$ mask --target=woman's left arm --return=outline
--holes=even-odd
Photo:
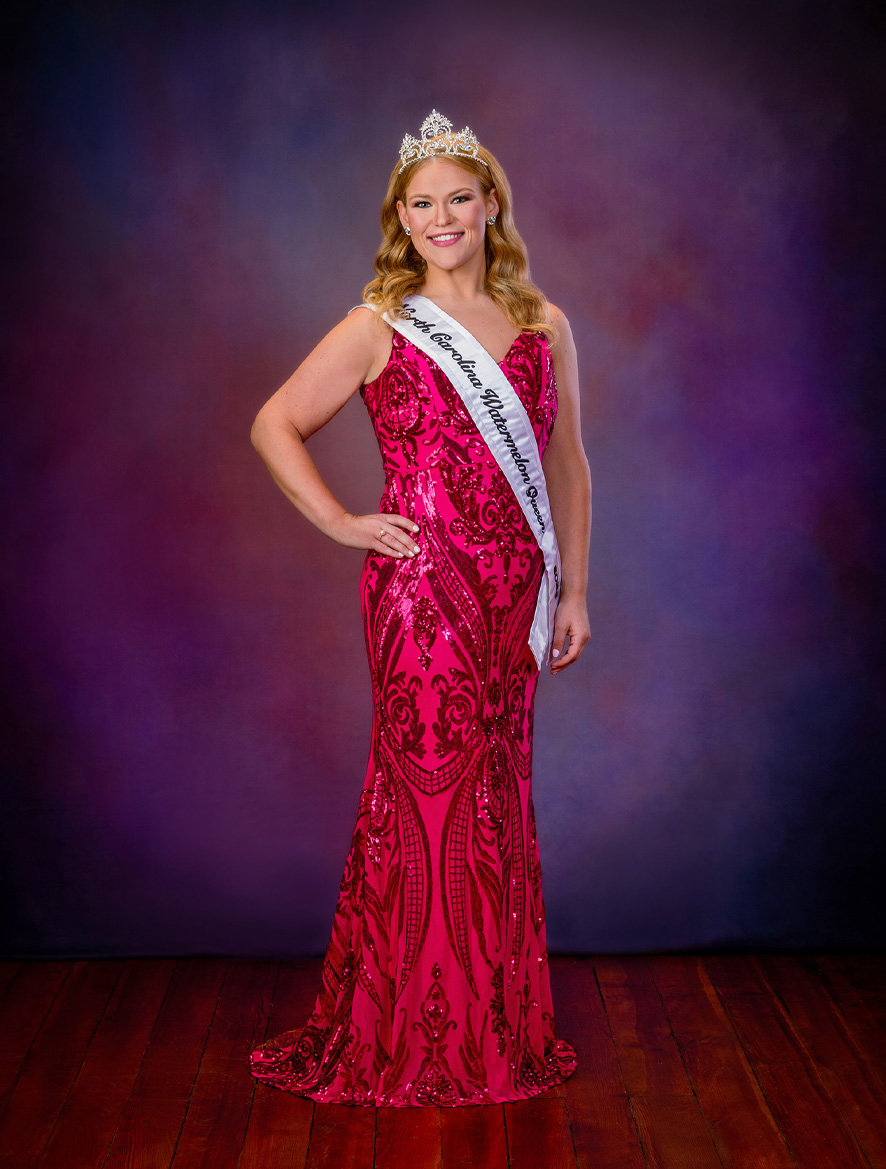
[[[587,607],[588,562],[591,524],[591,481],[589,465],[582,445],[580,421],[580,402],[576,351],[568,320],[562,312],[552,305],[551,314],[557,337],[551,348],[558,395],[558,408],[555,424],[543,457],[543,465],[562,564],[561,594],[555,618],[551,662],[551,674],[562,671],[577,660],[591,636]]]

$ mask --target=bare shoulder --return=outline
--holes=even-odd
[[[549,302],[548,305],[551,318],[551,322],[554,327],[556,335],[551,344],[551,350],[554,355],[570,353],[574,352],[574,340],[569,322],[566,316],[560,308]]]
[[[384,322],[379,320],[373,310],[361,306],[353,310],[324,336],[306,361],[312,366],[317,366],[325,371],[331,369],[340,370],[344,376],[355,379],[358,386],[374,369],[385,366],[391,347],[391,328]]]
[[[366,350],[373,350],[383,346],[390,335],[390,327],[372,309],[365,305],[360,305],[351,310],[341,322],[333,328],[330,335],[334,334],[337,341],[349,343]]]
[[[365,370],[364,384],[368,384],[375,380],[385,368],[390,360],[392,349],[393,329],[376,311],[364,304],[351,310],[343,323],[352,330],[353,344],[363,346],[363,352],[368,358]]]

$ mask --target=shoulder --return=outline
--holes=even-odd
[[[549,346],[552,357],[557,365],[565,361],[574,361],[576,357],[575,344],[570,324],[565,314],[555,305],[549,302],[548,306],[551,320],[554,330],[554,336],[550,339]]]
[[[556,333],[550,343],[550,350],[553,367],[558,386],[566,398],[578,393],[578,361],[575,344],[568,319],[558,307],[549,303],[550,319]]]
[[[374,381],[386,367],[391,358],[394,334],[392,327],[371,307],[364,304],[355,306],[333,332],[341,331],[340,335],[344,344],[360,355],[360,362],[364,372],[363,384],[367,385]]]
[[[342,335],[352,337],[356,339],[369,339],[389,335],[391,331],[390,327],[376,311],[365,303],[353,307],[336,328],[341,331]]]
[[[360,305],[351,310],[327,335],[327,339],[370,360],[379,351],[390,346],[391,328],[370,308],[364,305]]]
[[[573,345],[573,338],[570,324],[566,316],[560,308],[549,301],[548,305],[551,321],[555,331],[555,336],[551,343],[552,352],[564,345],[569,346]]]

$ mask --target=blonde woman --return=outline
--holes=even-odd
[[[590,523],[590,476],[580,437],[577,362],[568,321],[530,282],[525,247],[514,225],[509,184],[499,164],[467,128],[459,132],[434,110],[416,138],[405,137],[382,209],[383,239],[363,304],[332,330],[257,415],[252,440],[280,488],[308,520],[341,545],[365,550],[362,602],[374,700],[370,759],[314,1012],[303,1026],[277,1037],[251,1056],[251,1073],[267,1084],[321,1101],[374,1106],[459,1106],[526,1099],[560,1083],[575,1069],[574,1050],[556,1037],[548,971],[540,868],[531,790],[532,714],[539,668],[560,674],[576,661],[590,637],[585,595]],[[331,494],[304,445],[359,390],[371,415],[387,477],[378,514],[353,515]]]

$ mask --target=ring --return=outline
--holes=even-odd
[[[380,531],[380,534],[379,539],[381,539],[386,535],[386,531],[383,527]]]

